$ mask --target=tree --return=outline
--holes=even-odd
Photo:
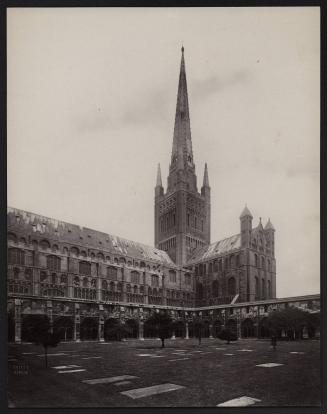
[[[48,362],[47,355],[48,347],[55,347],[60,343],[60,339],[61,335],[60,332],[54,332],[56,333],[51,332],[51,325],[48,317],[44,315],[33,315],[33,318],[30,318],[29,322],[29,326],[27,328],[29,338],[31,338],[32,342],[37,345],[42,345],[44,349],[45,359],[45,366],[48,367]]]
[[[201,344],[201,340],[202,338],[205,325],[203,320],[199,317],[195,317],[193,321],[193,325],[194,333],[195,337],[197,337],[199,342],[199,346]]]
[[[308,334],[309,338],[313,338],[315,335],[316,329],[320,327],[320,313],[318,312],[310,313],[308,311],[307,316],[307,321],[306,325],[308,330]]]
[[[278,335],[283,329],[287,335],[289,340],[293,340],[297,338],[302,338],[303,328],[308,325],[308,315],[306,311],[294,307],[290,307],[284,309],[273,311],[268,315],[268,320],[267,320],[269,328],[273,335]]]
[[[117,319],[112,319],[112,323],[106,327],[106,337],[112,339],[116,339],[114,340],[120,341],[132,332],[132,328],[128,325],[124,323]]]
[[[220,339],[228,341],[227,342],[227,344],[230,344],[231,341],[236,341],[237,339],[237,334],[231,330],[231,328],[227,326],[219,333],[217,337]]]
[[[155,330],[162,343],[162,348],[166,347],[165,346],[165,339],[167,339],[171,337],[173,328],[173,322],[170,316],[167,312],[163,311],[158,312],[154,313],[148,318],[147,322],[149,326]]]

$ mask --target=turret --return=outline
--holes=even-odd
[[[271,252],[271,256],[275,257],[274,256],[275,251],[274,246],[274,237],[275,229],[269,218],[267,223],[264,229],[268,246]]]
[[[163,196],[164,192],[163,185],[162,187],[161,171],[160,164],[158,164],[157,172],[157,176],[155,190],[155,197]]]
[[[204,175],[203,180],[203,184],[201,188],[201,195],[204,196],[209,195],[210,197],[210,188],[209,183],[208,172],[207,163],[205,163]]]
[[[242,247],[250,247],[251,234],[252,230],[252,221],[253,217],[246,205],[240,216],[241,236],[241,243]]]

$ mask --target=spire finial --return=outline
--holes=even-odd
[[[158,163],[157,174],[156,186],[158,187],[162,187],[162,186],[161,172],[160,163]]]
[[[181,52],[182,50],[182,54],[184,54],[184,46],[182,44]]]
[[[208,172],[207,163],[205,163],[204,173],[203,182],[203,187],[209,187],[209,183]]]

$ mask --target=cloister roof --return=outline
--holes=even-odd
[[[210,259],[233,250],[241,247],[241,241],[240,234],[238,234],[213,243],[207,246],[202,247],[196,250],[189,260],[187,264],[191,264]]]
[[[81,249],[81,246],[103,252],[104,254],[109,253],[119,256],[126,256],[143,261],[149,260],[157,262],[163,265],[167,265],[171,267],[176,267],[166,252],[147,245],[102,232],[77,225],[68,223],[11,207],[8,207],[7,211],[8,227],[15,229],[19,232],[32,235],[34,234],[40,238],[44,237],[45,239],[56,240],[74,245]]]

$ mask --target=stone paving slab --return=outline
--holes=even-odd
[[[163,384],[147,387],[135,389],[121,392],[122,395],[125,395],[133,399],[143,398],[145,397],[159,394],[173,391],[184,388],[186,387],[174,384],[166,383],[167,384]]]
[[[253,405],[257,402],[260,402],[261,400],[254,398],[245,396],[241,396],[243,397],[236,398],[217,405],[217,407],[243,407]]]
[[[117,382],[113,384],[116,386],[120,386],[127,385],[131,384],[131,381],[120,381],[122,382]]]
[[[133,379],[138,378],[137,376],[125,375],[120,375],[122,376],[109,377],[105,378],[101,378],[85,380],[81,381],[84,383],[93,385],[94,384],[99,384],[112,383],[121,381],[129,379]]]
[[[58,371],[59,374],[73,373],[78,372],[86,371],[86,369],[75,369],[73,370],[68,370],[62,371]]]
[[[263,367],[270,368],[283,365],[285,364],[275,363],[265,363],[263,364],[259,364],[255,366],[259,367]]]

